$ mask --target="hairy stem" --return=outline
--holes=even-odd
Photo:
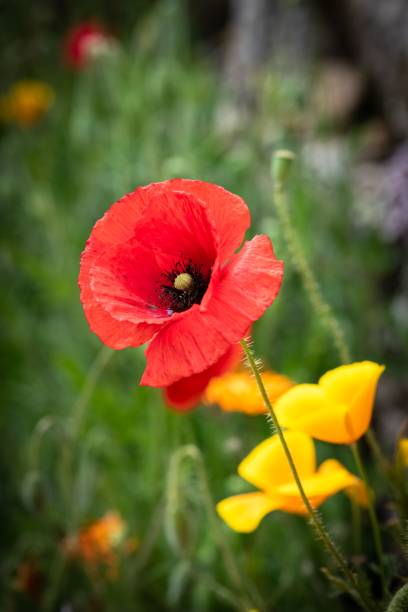
[[[373,532],[374,542],[379,565],[381,582],[382,586],[383,594],[387,594],[387,585],[385,576],[384,557],[380,530],[373,504],[372,500],[372,496],[369,489],[367,488],[368,507],[367,507]],[[352,443],[351,448],[352,452],[357,468],[362,479],[368,487],[366,474],[357,443]]]
[[[274,202],[293,263],[301,278],[306,292],[315,312],[325,326],[339,355],[341,363],[346,364],[351,362],[351,353],[342,328],[331,307],[324,297],[314,273],[303,251],[301,243],[291,221],[286,193],[286,184],[294,154],[284,151],[276,153],[272,167],[274,182]],[[372,498],[369,494],[368,510],[374,538],[375,546],[381,573],[381,579],[384,595],[386,592],[386,582],[384,568],[383,552],[379,527],[373,504]],[[368,442],[382,469],[386,466],[386,461],[376,440],[374,433],[370,428],[367,434]],[[366,474],[357,445],[353,444],[351,449],[359,474],[369,492],[369,485]],[[283,160],[285,164],[285,174],[281,172]]]
[[[291,222],[287,203],[286,194],[283,183],[275,182],[274,189],[274,202],[287,244],[292,261],[302,279],[304,287],[314,310],[322,323],[326,328],[340,357],[341,363],[349,363],[351,360],[350,350],[346,342],[344,333],[342,328],[334,314],[333,310],[324,298],[318,283],[306,258],[296,232]]]
[[[228,577],[237,594],[233,597],[238,602],[237,609],[241,612],[254,609],[264,609],[263,603],[259,600],[259,596],[253,592],[242,573],[232,550],[220,527],[219,521],[214,509],[214,501],[211,493],[203,457],[198,447],[192,444],[188,444],[177,449],[171,458],[168,477],[167,494],[167,512],[170,516],[178,506],[180,469],[181,464],[187,459],[193,462],[196,469],[200,491],[206,513]],[[169,530],[171,540],[173,526]]]
[[[375,609],[361,588],[356,577],[349,568],[346,561],[328,533],[326,528],[319,515],[313,507],[305,492],[291,453],[286,441],[285,437],[263,383],[259,367],[255,358],[247,342],[242,340],[241,345],[253,374],[262,397],[263,401],[272,421],[274,429],[278,435],[305,508],[307,509],[311,522],[326,549],[347,581],[349,586],[350,592],[365,610],[371,611]]]

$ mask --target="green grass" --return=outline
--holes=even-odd
[[[48,117],[32,129],[4,128],[0,142],[3,163],[0,186],[3,216],[1,231],[3,295],[1,308],[3,397],[0,419],[2,435],[1,572],[1,607],[8,610],[36,609],[34,604],[12,588],[14,570],[26,555],[35,558],[45,576],[44,592],[50,611],[70,602],[75,610],[88,610],[92,600],[104,610],[228,610],[250,600],[252,607],[306,612],[330,606],[334,612],[343,608],[318,570],[325,560],[303,519],[277,513],[267,518],[255,534],[240,537],[218,522],[223,541],[231,550],[242,578],[235,584],[225,565],[195,463],[181,464],[177,530],[172,510],[164,502],[169,484],[169,462],[180,445],[193,444],[200,448],[214,501],[241,489],[235,468],[245,453],[270,432],[264,418],[225,414],[214,408],[203,408],[183,416],[165,409],[159,391],[137,387],[145,363],[142,349],[114,353],[102,371],[86,408],[77,439],[72,439],[71,425],[76,403],[102,345],[88,329],[79,300],[77,281],[80,254],[93,224],[115,200],[139,185],[180,175],[215,182],[245,197],[255,221],[251,232],[267,232],[272,238],[278,255],[285,260],[285,278],[279,298],[254,329],[256,350],[270,366],[300,381],[313,381],[325,370],[338,365],[335,350],[312,311],[291,264],[272,205],[269,158],[274,147],[287,144],[300,151],[302,138],[284,124],[288,112],[302,111],[309,97],[308,84],[293,77],[273,77],[276,85],[263,88],[261,110],[251,123],[230,135],[217,130],[221,101],[228,103],[223,84],[211,68],[194,57],[179,30],[158,16],[115,56],[78,75],[60,75],[58,66],[50,66],[50,80],[56,84],[56,102]],[[356,359],[367,358],[383,361],[387,356],[382,332],[386,324],[392,326],[387,302],[377,287],[392,263],[393,252],[370,230],[360,230],[355,223],[347,167],[341,179],[323,189],[300,160],[291,195],[293,220],[324,291],[339,315]],[[119,580],[112,583],[92,582],[75,564],[62,564],[60,543],[64,534],[110,509],[118,509],[141,542],[141,551],[125,561]],[[346,550],[351,550],[347,503],[339,496],[323,511]],[[398,372],[399,354],[389,361],[389,370]],[[262,127],[271,126],[269,138]]]

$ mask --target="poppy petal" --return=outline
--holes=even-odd
[[[262,519],[270,512],[280,507],[282,501],[279,497],[273,498],[263,493],[255,492],[229,497],[219,502],[216,507],[218,513],[228,526],[235,531],[243,533],[248,533],[254,531],[258,526]]]
[[[210,404],[218,404],[222,410],[229,412],[234,412],[236,411],[251,415],[265,414],[266,409],[257,385],[255,380],[248,370],[243,370],[236,372],[231,372],[215,378],[211,380],[206,390],[205,397],[206,402]],[[273,402],[290,387],[293,386],[293,382],[287,377],[271,371],[262,372],[262,379],[266,389],[269,398]]]
[[[196,264],[204,264],[213,265],[217,253],[216,232],[209,218],[206,204],[192,195],[167,189],[163,186],[157,185],[155,190],[151,193],[148,207],[145,211],[143,217],[137,224],[137,237],[139,242],[146,247],[184,260],[190,259]]]
[[[367,430],[370,424],[378,380],[385,368],[381,365],[370,361],[366,361],[338,367],[328,372],[321,377],[319,381],[319,385],[327,394],[330,400],[338,404],[342,403],[347,406],[348,418],[348,428],[351,434],[348,442],[353,442],[359,439]]]
[[[157,331],[160,327],[160,325],[146,323],[140,323],[136,325],[128,320],[119,320],[115,318],[97,301],[91,288],[91,271],[99,255],[98,250],[89,242],[87,247],[83,253],[81,259],[81,265],[79,277],[79,283],[81,291],[81,300],[88,323],[91,329],[105,344],[111,348],[119,350],[131,346],[139,346],[149,340]]]
[[[147,365],[141,381],[142,385],[157,387],[167,386],[181,379],[203,371],[217,361],[227,350],[230,345],[239,342],[247,333],[253,321],[259,318],[276,297],[280,287],[283,271],[283,262],[276,260],[270,241],[266,236],[257,236],[251,241],[246,243],[242,249],[221,272],[213,284],[211,296],[206,306],[194,305],[179,318],[165,327],[154,337],[146,351]]]
[[[315,473],[305,478],[302,478],[302,484],[306,494],[310,499],[315,500],[319,498],[325,499],[333,495],[342,490],[353,486],[358,482],[358,478],[351,473],[336,460],[330,459],[323,462]],[[276,492],[278,494],[300,498],[300,495],[296,483],[292,481],[277,487]]]
[[[216,242],[212,227],[206,216],[206,206],[187,194],[163,190],[161,183],[140,188],[116,202],[95,225],[81,259],[81,269],[79,279],[81,298],[90,327],[111,348],[123,348],[127,346],[138,346],[150,339],[169,318],[169,313],[158,305],[157,295],[164,272],[168,272],[179,261],[193,259],[195,264],[202,265],[209,271],[216,254]]]
[[[398,451],[402,460],[403,465],[408,466],[408,438],[402,438],[399,443]]]
[[[336,443],[349,443],[353,434],[350,432],[346,405],[336,405],[318,385],[302,384],[291,388],[275,402],[275,412],[282,426],[301,431],[319,440]]]
[[[241,345],[237,344],[231,346],[223,356],[214,364],[202,372],[180,380],[165,388],[164,392],[165,400],[169,407],[181,411],[191,410],[200,400],[211,379],[220,375],[236,366],[242,357],[242,350]]]
[[[182,317],[178,317],[167,325],[154,337],[145,351],[147,364],[140,384],[155,387],[166,387],[181,379],[189,377],[205,370],[223,356],[232,343],[219,333],[212,318],[203,314],[198,305],[194,305],[188,311],[184,312]]]
[[[259,318],[272,303],[278,294],[282,280],[283,272],[283,262],[276,259],[268,236],[256,236],[250,241],[246,242],[240,252],[233,257],[228,265],[220,271],[219,276],[215,281],[210,298],[205,306],[206,313],[214,318],[214,323],[218,328],[220,333],[231,343],[241,340],[252,323]]]
[[[272,495],[277,493],[278,486],[293,482],[293,476],[283,448],[278,435],[276,434],[255,447],[240,464],[238,468],[239,475],[251,484]],[[284,432],[286,442],[291,452],[300,477],[308,477],[314,473],[316,466],[316,458],[314,446],[312,439],[304,433],[292,431]]]
[[[138,188],[133,192],[126,195],[112,205],[105,213],[95,224],[92,230],[88,243],[97,241],[101,245],[116,245],[125,243],[133,237],[135,233],[135,226],[142,217],[149,204],[149,196],[151,192],[150,186]]]
[[[305,506],[300,496],[296,497],[295,495],[289,496],[282,495],[282,500],[280,510],[288,513],[295,514],[303,516],[309,516],[309,511]],[[312,497],[308,496],[310,502],[313,508],[317,508],[325,502],[328,496],[320,496]]]
[[[205,203],[208,209],[210,218],[220,239],[220,247],[219,255],[222,262],[234,252],[239,247],[250,224],[250,214],[247,206],[243,200],[238,196],[217,185],[197,180],[181,179],[173,179],[166,182],[172,189],[188,193],[196,197]]]
[[[139,346],[151,338],[158,329],[160,325],[142,322],[136,325],[125,318],[116,318],[106,310],[106,305],[96,299],[92,285],[94,281],[95,267],[97,263],[107,250],[127,242],[133,237],[135,224],[140,220],[148,203],[148,199],[144,197],[147,188],[141,188],[130,194],[125,196],[115,203],[94,226],[86,247],[81,256],[80,272],[78,281],[81,293],[81,300],[88,323],[92,331],[108,346],[114,349],[121,349],[131,346]]]

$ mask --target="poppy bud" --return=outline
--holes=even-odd
[[[289,175],[295,156],[291,151],[287,150],[279,150],[274,153],[272,160],[272,174],[274,182],[278,186],[282,186],[286,181]]]

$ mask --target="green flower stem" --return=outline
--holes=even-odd
[[[87,407],[94,391],[101,375],[114,353],[114,351],[107,346],[103,346],[100,350],[94,362],[88,372],[85,381],[82,391],[73,407],[71,421],[71,430],[72,436],[75,441],[80,432]]]
[[[376,459],[381,468],[386,479],[388,480],[391,467],[390,463],[382,451],[381,447],[380,447],[374,432],[370,427],[366,433],[366,439],[369,445],[371,451],[373,455]]]
[[[272,164],[272,173],[274,181],[274,202],[293,263],[301,278],[306,292],[314,310],[326,328],[340,357],[340,361],[344,364],[351,363],[351,354],[343,330],[332,309],[325,299],[314,274],[304,253],[296,232],[292,224],[287,203],[286,186],[289,175],[288,162],[293,160],[293,153],[290,159],[288,151],[279,152],[275,154]],[[383,553],[379,527],[371,496],[369,496],[368,509],[371,524],[381,573],[381,577],[384,593],[386,593],[386,585],[384,569]],[[357,445],[353,444],[351,449],[358,471],[368,490],[370,489]],[[381,456],[380,466],[382,467],[387,464],[371,429],[367,439],[376,457]],[[284,175],[279,171],[283,158],[285,162],[285,171]]]
[[[305,256],[296,232],[291,222],[287,202],[285,187],[285,181],[275,180],[274,185],[274,202],[282,228],[292,262],[301,277],[307,294],[314,310],[326,328],[339,354],[342,363],[349,363],[351,359],[350,351],[345,340],[344,333],[330,306],[326,301],[323,296],[318,283]]]
[[[62,448],[61,459],[62,482],[68,507],[72,506],[72,511],[75,506],[75,499],[74,490],[75,476],[74,463],[77,450],[78,440],[88,405],[95,390],[97,384],[106,366],[115,352],[104,345],[97,355],[87,374],[82,390],[73,407],[69,424],[68,433],[69,434]],[[70,512],[68,516],[71,521],[75,512]]]
[[[74,467],[75,454],[77,450],[78,439],[86,412],[87,407],[101,375],[114,352],[104,345],[100,350],[95,360],[89,370],[86,377],[84,385],[80,394],[72,409],[71,419],[69,425],[68,437],[66,438],[62,447],[61,456],[61,475],[63,494],[66,500],[67,515],[67,519],[71,524],[76,502],[74,491],[75,478]],[[66,569],[66,559],[60,552],[54,563],[53,570],[53,578],[45,595],[44,611],[48,612],[54,609],[56,597]]]
[[[366,483],[368,496],[368,511],[372,527],[374,539],[374,542],[379,563],[381,583],[382,585],[383,594],[387,594],[387,584],[385,576],[384,557],[379,525],[377,519],[372,501],[372,496],[367,484],[367,478],[357,442],[351,445],[351,450],[356,464],[362,480]]]
[[[177,510],[180,484],[178,481],[181,464],[188,459],[195,465],[199,489],[203,500],[205,509],[213,536],[220,553],[226,572],[233,587],[237,591],[237,596],[233,595],[237,610],[244,612],[253,609],[266,609],[258,596],[248,583],[241,571],[238,563],[221,528],[219,521],[214,509],[215,504],[211,493],[203,457],[198,447],[192,444],[188,444],[177,449],[171,457],[168,473],[167,498],[168,532],[171,540],[176,541],[178,537],[174,532],[174,519],[171,515]]]
[[[308,512],[312,524],[327,550],[332,557],[340,571],[348,582],[350,591],[365,610],[371,611],[375,609],[362,590],[358,582],[356,577],[349,568],[345,559],[332,540],[323,523],[320,517],[312,505],[306,494],[302,484],[291,453],[286,441],[285,437],[263,383],[259,367],[255,358],[247,342],[242,340],[241,345],[253,374],[265,405],[268,411],[274,427],[278,435],[284,451],[304,505]]]
[[[361,555],[361,509],[358,503],[354,499],[350,499],[351,510],[352,516],[352,533],[353,555]]]

